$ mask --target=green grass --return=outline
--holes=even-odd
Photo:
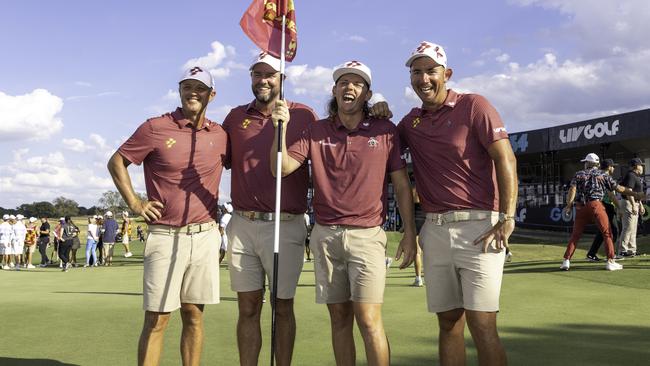
[[[650,257],[623,261],[625,270],[611,273],[603,270],[603,265],[584,262],[586,242],[581,244],[570,272],[558,271],[565,244],[545,238],[544,244],[513,238],[514,259],[505,268],[498,327],[512,365],[647,365],[650,361]],[[109,268],[73,269],[64,274],[56,268],[0,272],[0,301],[3,317],[0,365],[132,365],[136,363],[137,340],[141,329],[142,243],[133,241],[134,258],[124,259],[122,245],[116,246],[116,266]],[[437,320],[426,311],[425,288],[412,288],[413,269],[400,271],[394,267],[389,270],[384,307],[385,328],[391,344],[393,365],[413,366],[437,364]],[[306,263],[296,296],[298,331],[293,365],[334,365],[326,307],[314,303],[314,280],[312,263]],[[228,270],[221,266],[221,304],[206,306],[203,365],[237,365],[238,361],[235,333],[237,314],[236,294],[230,291]],[[180,316],[175,312],[166,335],[162,365],[179,365]],[[261,366],[269,362],[270,306],[264,305],[263,323],[264,343],[260,359]],[[357,356],[359,365],[366,365],[363,346],[357,331]],[[477,364],[475,351],[467,332],[469,365]],[[389,252],[394,253],[397,235],[389,232]],[[643,238],[641,251],[650,249],[649,241]],[[86,248],[82,245],[78,255],[81,263]]]

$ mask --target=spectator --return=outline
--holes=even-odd
[[[14,232],[13,245],[13,253],[15,257],[15,269],[20,271],[20,267],[23,263],[23,255],[25,240],[27,232],[26,226],[23,222],[24,217],[22,214],[18,214],[13,221],[12,226]]]
[[[2,269],[6,270],[10,269],[11,257],[12,250],[11,249],[11,245],[13,240],[14,232],[12,227],[10,223],[10,215],[4,214],[2,219],[4,220],[0,225],[0,255],[2,255]]]
[[[46,267],[49,261],[47,254],[47,248],[50,243],[50,225],[47,217],[41,217],[41,224],[39,229],[38,248],[41,256],[41,260],[40,267]]]
[[[34,217],[29,217],[29,222],[26,228],[25,247],[25,257],[24,268],[31,269],[35,268],[32,263],[32,257],[36,247],[36,241],[38,228],[36,223],[37,219]]]
[[[633,257],[638,255],[636,241],[637,230],[639,215],[643,216],[645,213],[645,206],[632,195],[626,195],[623,200],[622,215],[622,231],[617,245],[620,258]],[[644,191],[642,177],[644,166],[641,159],[635,158],[630,161],[630,170],[622,180],[621,185],[628,188],[637,193]]]
[[[106,266],[111,266],[113,257],[114,245],[116,241],[116,236],[118,232],[119,228],[117,222],[113,218],[113,214],[110,210],[105,213],[105,220],[104,220],[102,237],[103,243],[103,264]]]
[[[100,215],[96,215],[96,217],[98,228],[97,257],[97,263],[98,265],[102,265],[104,261],[103,250],[103,239],[104,227],[103,229],[104,222],[103,217]]]
[[[616,219],[616,212],[620,206],[621,203],[613,192],[609,192],[602,198],[602,203],[604,204],[608,219],[613,242],[616,243],[619,235]],[[603,234],[599,231],[596,235],[586,257],[589,261],[596,262],[601,260],[597,255],[598,251],[604,240]],[[615,164],[612,159],[604,159],[601,164],[601,168],[607,175],[612,176],[615,168],[618,164]]]
[[[123,220],[121,229],[122,239],[122,244],[124,245],[125,251],[124,257],[127,258],[131,257],[132,255],[129,244],[130,241],[130,237],[132,230],[128,212],[124,211],[122,215]]]
[[[138,240],[142,242],[143,243],[145,243],[146,238],[145,237],[144,232],[141,226],[139,224],[137,227],[137,232]]]
[[[55,227],[54,232],[55,239],[54,237],[54,244],[52,253],[50,257],[50,263],[52,264],[55,259],[59,262],[59,267],[62,268],[63,264],[60,259],[58,254],[59,252],[59,247],[62,241],[62,239],[60,235],[61,233],[61,229],[63,225],[65,222],[65,218],[61,216],[58,223]]]
[[[92,265],[96,267],[97,265],[96,247],[99,239],[99,231],[96,218],[88,218],[87,238],[86,249],[86,263],[83,267],[88,267],[91,265],[90,261],[92,256]]]
[[[79,229],[73,222],[70,217],[71,216],[66,216],[60,230],[59,236],[61,239],[58,252],[61,263],[62,271],[67,272],[71,266],[70,257],[70,253],[74,244],[74,238],[78,238]]]

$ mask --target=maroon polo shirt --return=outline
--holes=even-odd
[[[151,223],[180,227],[192,223],[203,223],[218,219],[218,190],[227,150],[227,135],[220,125],[206,119],[200,131],[194,128],[191,121],[186,119],[179,107],[176,111],[145,121],[118,150],[123,157],[132,163],[139,165],[144,162],[144,173],[148,199],[161,202],[165,206],[162,212],[162,218]]]
[[[388,120],[368,119],[361,122],[355,130],[349,130],[337,119],[323,119],[313,124],[296,143],[288,146],[288,155],[302,163],[307,159],[311,159],[314,190],[313,206],[317,223],[324,225],[347,225],[361,227],[372,227],[382,225],[386,217],[388,173],[404,168],[406,164],[400,155],[399,137],[395,125]]]
[[[433,113],[421,108],[414,108],[398,124],[402,147],[410,149],[413,165],[416,186],[424,211],[439,213],[448,211],[465,209],[498,210],[498,191],[494,164],[488,153],[489,146],[496,141],[509,138],[498,113],[484,97],[474,94],[459,94],[450,89],[443,106]]]
[[[223,126],[228,134],[230,142],[231,170],[231,197],[234,208],[238,210],[265,212],[273,212],[275,208],[275,177],[271,174],[270,159],[270,151],[276,131],[270,116],[264,115],[255,108],[255,100],[249,104],[234,108],[225,118]],[[296,214],[304,214],[307,210],[307,192],[309,184],[309,174],[307,166],[303,166],[297,171],[282,179],[281,206],[281,211]],[[286,137],[287,145],[295,142],[306,128],[317,119],[315,113],[308,107],[300,103],[288,102],[290,120],[287,126]]]

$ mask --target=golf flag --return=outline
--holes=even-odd
[[[296,54],[297,48],[297,36],[295,10],[293,0],[253,0],[253,1],[240,20],[240,25],[245,34],[259,47],[276,58],[280,58],[281,48],[282,24],[282,14],[286,15],[285,44],[285,57],[288,62],[292,61]]]

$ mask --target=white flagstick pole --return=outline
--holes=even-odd
[[[283,125],[281,120],[277,129],[277,142],[276,177],[275,219],[274,226],[274,247],[273,276],[271,296],[271,304],[272,308],[271,321],[272,332],[271,337],[271,358],[270,365],[274,366],[276,323],[276,306],[277,296],[278,274],[279,252],[280,216],[281,208],[281,199],[282,159],[282,147]],[[284,85],[285,63],[285,41],[286,15],[283,10],[282,21],[281,46],[280,59],[280,99],[284,100]]]

